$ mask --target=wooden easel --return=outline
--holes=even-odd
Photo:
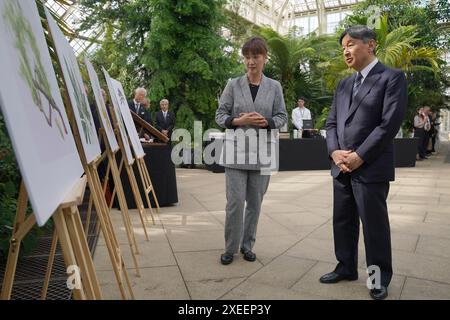
[[[139,254],[139,251],[133,227],[131,221],[120,177],[118,173],[117,164],[115,157],[115,152],[113,152],[105,133],[104,128],[99,128],[99,142],[105,141],[105,151],[97,162],[98,166],[107,156],[108,160],[108,168],[110,168],[113,176],[114,184],[117,188],[118,192],[118,199],[121,213],[127,236],[131,254],[132,256],[136,271],[136,276],[140,278],[140,269],[136,258],[136,254]],[[89,223],[92,210],[93,197],[91,195],[89,202],[85,230],[89,229]],[[105,195],[108,181],[109,179],[109,170],[108,170],[102,190],[102,194]],[[99,225],[97,225],[96,234],[99,232]],[[111,211],[111,205],[108,209]],[[144,225],[144,230],[146,231]]]
[[[86,185],[86,176],[82,177],[60,205],[52,216],[55,230],[52,241],[56,250],[56,245],[57,239],[59,239],[66,267],[73,266],[78,266],[80,271],[81,284],[73,290],[73,298],[79,300],[91,299],[93,300],[102,299],[100,288],[82,225],[77,206],[81,205]],[[34,213],[26,217],[28,195],[24,184],[22,181],[20,188],[13,233],[11,239],[6,268],[0,298],[3,300],[10,300],[18,260],[21,242],[30,231],[36,222]],[[45,297],[48,285],[47,280],[44,285],[43,296]],[[46,272],[49,273],[49,267]]]
[[[117,172],[119,177],[120,177],[123,167],[125,166],[127,174],[134,198],[144,230],[145,235],[147,240],[149,240],[147,231],[146,226],[146,222],[149,223],[149,222],[145,213],[145,209],[139,190],[136,178],[131,164],[129,164],[126,153],[124,144],[120,131],[118,120],[114,109],[112,95],[111,97],[111,92],[107,89],[111,102],[109,106],[110,110],[110,114],[113,121],[114,130],[122,155],[120,164]],[[115,198],[117,185],[115,185],[112,195],[110,206],[110,210]],[[110,160],[106,173],[106,176],[109,176],[109,172],[114,164],[113,165]],[[106,189],[106,188],[107,181],[105,181],[102,189]],[[152,214],[153,225],[154,223],[154,219]],[[118,164],[115,162],[116,166]],[[127,134],[128,140],[129,138]]]
[[[134,295],[119,245],[112,223],[108,208],[102,189],[97,169],[97,163],[100,157],[88,164],[79,133],[78,126],[75,120],[73,112],[73,107],[67,94],[64,95],[67,105],[69,106],[67,109],[69,121],[73,129],[73,134],[78,150],[83,167],[85,171],[89,187],[100,224],[100,226],[111,261],[113,269],[122,299],[134,299]],[[128,297],[124,286],[124,279],[127,287],[129,296]]]
[[[146,199],[148,207],[149,208],[153,224],[155,224],[154,216],[153,211],[149,197],[149,193],[152,192],[155,202],[157,206],[157,210],[159,213],[159,204],[146,166],[143,158],[136,158],[136,163],[138,168]],[[130,183],[133,193],[136,205],[140,212],[145,210],[144,206],[137,183],[136,178],[134,179],[134,184]],[[124,164],[127,171],[128,176],[130,176],[130,172],[135,177],[134,172],[132,166],[128,165],[121,159],[119,167],[119,175],[123,171]],[[116,190],[114,187],[112,194],[112,202],[114,201],[116,194]],[[137,192],[137,195],[134,193]]]
[[[136,157],[136,162],[142,185],[146,199],[147,204],[150,211],[151,216],[153,224],[155,224],[154,216],[153,211],[149,197],[150,192],[151,192],[155,201],[156,206],[158,214],[160,212],[160,208],[158,200],[146,165],[143,157]],[[170,140],[155,128],[148,124],[135,113],[132,111],[130,111],[134,122],[141,126],[141,130],[146,129],[152,134],[156,135],[160,139],[166,143]],[[134,187],[130,180],[131,187],[137,189],[139,195],[140,203],[136,199],[136,195],[134,195],[136,205],[139,209],[141,205],[143,210],[145,208],[136,182]],[[119,173],[121,174],[124,164],[124,160],[122,157],[119,167]],[[115,188],[112,193],[112,201],[114,201],[116,193]],[[134,174],[132,167],[131,168],[131,172]],[[127,174],[130,169],[127,168]]]
[[[101,229],[110,258],[122,299],[134,299],[134,295],[117,238],[113,227],[107,203],[103,194],[100,180],[97,169],[97,164],[101,156],[88,163],[81,139],[80,130],[76,121],[74,113],[74,108],[68,94],[68,87],[63,75],[61,77],[65,91],[63,97],[65,101],[68,118],[72,128],[74,138],[87,179],[88,184],[100,224]],[[49,45],[52,45],[55,52],[54,39],[47,20],[42,23],[49,35]],[[63,70],[59,59],[56,59],[59,69]],[[124,279],[128,290],[128,297],[125,288]]]

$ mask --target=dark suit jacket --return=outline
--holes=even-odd
[[[149,110],[147,110],[141,105],[137,114],[143,119],[150,124],[152,124],[151,115]],[[131,100],[127,102],[131,111],[136,112],[134,101],[135,100]]]
[[[352,178],[364,183],[386,182],[395,180],[394,151],[393,140],[397,133],[404,118],[407,104],[407,85],[405,76],[402,71],[388,68],[378,61],[366,77],[353,101],[351,97],[353,85],[356,73],[340,82],[335,93],[332,106],[326,122],[328,152],[330,156],[334,150],[354,150],[364,160],[364,164],[359,168],[351,173]],[[331,175],[336,178],[340,175],[340,169],[332,162]]]
[[[173,111],[169,110],[167,113],[166,119],[164,119],[164,116],[162,111],[161,110],[157,112],[156,117],[155,127],[160,131],[164,130],[168,130],[169,132],[169,138],[175,125],[175,115]]]

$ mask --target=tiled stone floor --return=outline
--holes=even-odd
[[[156,225],[149,225],[150,240],[146,242],[137,212],[131,209],[132,219],[141,253],[138,257],[142,277],[136,279],[120,213],[114,210],[111,214],[137,299],[370,299],[366,287],[364,246],[361,235],[359,246],[359,281],[330,285],[320,284],[318,279],[322,274],[331,271],[335,265],[332,229],[332,181],[328,171],[311,171],[281,172],[271,177],[271,182],[263,204],[254,251],[257,255],[257,262],[249,263],[238,254],[231,265],[225,266],[220,264],[219,257],[224,245],[223,233],[224,223],[225,191],[224,175],[196,169],[177,169],[177,178],[179,202],[176,206],[163,208],[156,216]],[[388,202],[392,235],[394,278],[389,288],[389,299],[450,299],[450,164],[444,161],[449,149],[450,144],[443,144],[440,152],[413,168],[400,168],[396,170],[397,180],[392,183]],[[113,299],[120,298],[115,279],[104,242],[100,238],[94,259],[104,298]]]

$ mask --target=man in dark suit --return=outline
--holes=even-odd
[[[137,88],[135,91],[135,95],[133,100],[128,101],[128,103],[130,110],[134,112],[147,122],[150,124],[152,124],[151,120],[151,116],[149,108],[149,106],[145,107],[145,103],[147,92],[144,88]]]
[[[166,99],[164,99],[160,101],[160,106],[161,110],[157,112],[156,117],[156,125],[155,123],[156,128],[160,131],[170,139],[171,137],[172,132],[175,125],[175,116],[174,112],[170,111],[169,110],[169,101]]]
[[[366,259],[371,281],[378,276],[380,281],[370,288],[370,296],[374,299],[385,299],[388,294],[387,288],[392,278],[392,266],[390,228],[386,201],[389,190],[389,182],[394,180],[394,155],[393,140],[404,118],[407,102],[407,85],[404,73],[399,70],[390,69],[379,62],[375,55],[376,35],[374,31],[365,26],[355,26],[345,29],[340,38],[345,63],[357,72],[341,81],[336,90],[332,106],[326,122],[328,152],[333,161],[331,171],[334,191],[333,224],[335,252],[338,263],[334,271],[321,277],[320,283],[334,283],[344,280],[356,280],[358,276],[357,269],[359,229],[360,218],[362,222],[366,254]]]

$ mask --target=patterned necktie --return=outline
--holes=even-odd
[[[139,111],[140,105],[140,103],[137,103],[136,105],[135,103],[136,113],[140,112]]]
[[[355,80],[353,86],[353,92],[352,97],[354,98],[358,92],[359,89],[361,85],[363,77],[362,76],[360,72],[358,72]]]

